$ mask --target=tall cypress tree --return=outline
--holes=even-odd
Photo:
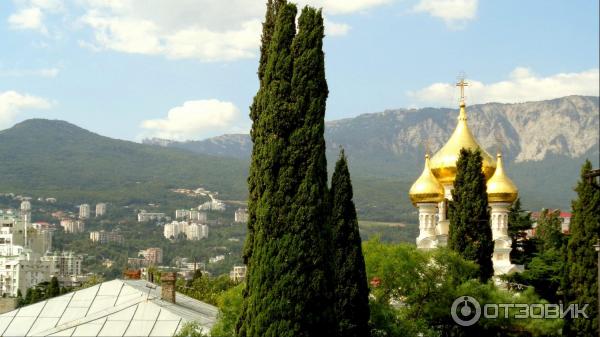
[[[322,48],[323,26],[321,14],[313,9],[305,9],[299,19],[299,32],[297,36],[295,24],[296,6],[280,1],[278,7],[272,8],[276,17],[269,40],[263,30],[263,44],[268,40],[268,47],[263,45],[261,59],[265,64],[260,87],[251,109],[253,150],[249,179],[250,198],[249,203],[249,232],[244,255],[249,270],[238,332],[239,336],[318,336],[333,332],[331,295],[326,258],[325,243],[328,237],[326,223],[326,167],[323,136],[325,104],[327,95]]]
[[[248,180],[249,192],[249,205],[248,234],[246,239],[243,258],[248,268],[241,315],[237,327],[239,336],[258,336],[265,331],[265,326],[259,326],[260,319],[263,325],[276,318],[277,313],[271,313],[267,308],[270,304],[263,301],[274,275],[266,275],[265,265],[276,248],[277,243],[273,229],[283,225],[277,212],[281,200],[274,200],[277,184],[278,171],[282,164],[280,154],[285,148],[287,136],[278,132],[276,125],[278,119],[289,115],[292,71],[291,46],[295,33],[295,7],[282,3],[277,8],[271,0],[267,5],[267,12],[263,32],[259,73],[260,86],[251,107],[250,117],[253,122],[251,132],[253,147]]]
[[[337,323],[337,336],[344,337],[365,337],[369,335],[368,321],[370,315],[368,297],[369,293],[364,260],[355,206],[353,200],[353,189],[346,158],[342,149],[333,174],[330,193],[331,207],[332,244],[334,249],[333,256],[333,265],[335,284],[334,290],[335,294],[335,316]]]
[[[258,71],[259,85],[259,89],[250,108],[250,118],[253,122],[250,134],[254,144],[252,157],[248,180],[249,194],[249,208],[248,233],[243,253],[243,257],[246,263],[251,253],[252,243],[254,235],[253,225],[256,217],[256,207],[258,198],[262,193],[265,187],[264,184],[271,181],[263,181],[262,178],[272,179],[272,177],[262,177],[263,170],[261,165],[265,164],[265,154],[262,145],[268,138],[265,133],[264,123],[269,119],[261,113],[265,107],[265,92],[264,77],[269,60],[268,55],[271,42],[277,17],[278,9],[286,2],[282,0],[268,0],[265,18],[261,39],[260,58]]]
[[[293,107],[292,112],[293,129],[285,155],[289,171],[281,171],[280,180],[280,191],[282,196],[293,195],[288,214],[288,224],[290,232],[290,250],[300,271],[295,282],[290,285],[298,293],[296,298],[304,311],[298,332],[310,336],[320,336],[334,333],[333,306],[333,284],[330,279],[330,230],[329,226],[326,149],[324,134],[325,128],[325,115],[328,90],[325,74],[325,63],[323,50],[324,24],[321,11],[310,7],[304,7],[298,19],[298,32],[292,46],[293,63],[292,94]]]
[[[586,310],[589,319],[581,318],[565,321],[565,336],[589,336],[598,335],[598,270],[597,253],[594,247],[598,242],[600,231],[600,190],[597,184],[597,180],[585,177],[592,167],[587,159],[581,170],[581,178],[576,187],[577,199],[572,202],[572,217],[570,225],[571,237],[567,247],[566,277],[568,281],[567,300],[571,303],[576,303],[583,307],[585,303],[589,304]]]
[[[482,282],[489,280],[493,274],[492,256],[494,244],[492,240],[492,233],[489,221],[489,217],[486,180],[482,170],[482,157],[479,150],[473,151],[462,148],[457,163],[457,172],[452,193],[453,200],[449,203],[448,209],[450,224],[448,246],[459,253],[466,259],[476,262],[479,266],[479,277]]]

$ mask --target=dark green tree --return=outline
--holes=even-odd
[[[33,304],[39,302],[42,297],[40,293],[40,290],[36,287],[32,287],[31,289],[31,293],[29,303],[27,304]],[[29,293],[29,290],[28,291]],[[27,298],[27,295],[26,296]]]
[[[586,160],[581,170],[581,177],[575,189],[578,198],[572,202],[572,216],[570,226],[571,237],[567,247],[566,276],[568,286],[565,290],[567,299],[570,303],[576,303],[580,305],[589,304],[586,311],[588,319],[580,317],[573,320],[566,320],[564,332],[568,336],[591,336],[598,335],[598,269],[597,253],[593,245],[598,244],[600,229],[600,190],[597,183],[597,178],[584,177],[592,168],[590,161]]]
[[[248,263],[253,245],[254,229],[260,197],[273,187],[275,180],[273,165],[277,164],[274,155],[274,149],[268,149],[267,142],[276,142],[268,136],[274,133],[272,125],[276,115],[290,109],[286,103],[278,106],[268,99],[268,89],[273,95],[277,95],[281,102],[287,102],[290,90],[289,85],[291,78],[292,66],[290,56],[291,32],[286,36],[279,34],[276,48],[285,49],[288,56],[277,59],[271,66],[271,73],[276,66],[279,74],[269,74],[269,89],[265,83],[265,74],[269,61],[270,50],[279,8],[287,3],[283,0],[268,0],[265,18],[261,39],[261,52],[258,72],[259,88],[251,106],[249,116],[253,123],[250,133],[253,145],[250,168],[248,178],[249,200],[248,211],[249,215],[247,236],[243,254],[244,261]]]
[[[334,291],[335,295],[335,318],[337,322],[338,332],[337,336],[344,337],[365,337],[369,335],[369,302],[368,298],[369,292],[358,224],[356,211],[353,199],[353,189],[346,158],[342,149],[333,174],[330,193],[331,197],[331,218],[333,251],[333,269],[335,277]]]
[[[462,148],[457,163],[457,171],[452,194],[453,199],[449,204],[448,212],[450,223],[448,246],[467,260],[476,262],[479,266],[479,277],[482,282],[489,280],[493,274],[492,256],[493,250],[492,232],[489,223],[489,216],[485,177],[482,171],[482,157],[479,150],[472,151]]]
[[[327,224],[327,181],[324,138],[324,118],[327,90],[324,75],[324,59],[322,50],[323,24],[321,13],[306,7],[300,16],[298,36],[295,28],[296,6],[281,1],[273,10],[276,18],[265,54],[260,60],[265,64],[260,86],[251,109],[253,150],[249,178],[249,234],[243,256],[249,269],[238,331],[239,336],[319,336],[333,333],[332,306],[332,295],[326,249],[329,236]],[[267,35],[264,25],[263,38]]]
[[[563,221],[560,217],[560,210],[550,211],[547,209],[543,209],[537,220],[536,234],[537,242],[537,250],[542,253],[551,250],[558,250],[562,247],[564,238],[561,227]]]
[[[26,305],[25,300],[22,295],[22,293],[20,289],[18,289],[17,292],[16,303],[16,307],[19,308],[25,305]]]
[[[57,296],[60,295],[60,288],[58,280],[54,275],[46,289],[45,297],[48,299],[48,298],[52,298]]]
[[[520,198],[513,203],[510,209],[508,217],[508,234],[512,241],[512,249],[510,253],[510,259],[513,264],[522,265],[527,265],[533,257],[536,251],[535,239],[527,237],[527,232],[525,231],[532,229],[533,222],[531,219],[531,214],[522,210]]]
[[[34,303],[33,301],[32,303],[32,299],[34,295],[33,292],[34,292],[34,288],[29,288],[26,290],[26,294],[25,297],[23,301],[23,305],[28,305]]]
[[[539,295],[551,303],[558,303],[561,298],[558,293],[561,287],[564,277],[564,272],[565,238],[561,231],[562,220],[559,216],[561,211],[550,211],[544,208],[537,219],[536,233],[534,241],[535,243],[535,252],[533,256],[527,263],[525,272],[517,273],[506,276],[507,279],[518,284],[532,286]]]

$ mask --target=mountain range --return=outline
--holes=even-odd
[[[547,207],[568,209],[574,195],[572,188],[576,182],[580,167],[585,158],[589,158],[597,167],[599,152],[599,98],[595,96],[569,96],[550,100],[510,104],[490,103],[467,106],[468,122],[473,133],[483,147],[492,154],[501,149],[507,162],[509,173],[520,187],[524,205],[533,208]],[[411,183],[421,172],[425,150],[435,153],[447,140],[456,126],[458,110],[446,108],[424,108],[387,110],[379,113],[370,113],[351,118],[326,122],[326,135],[329,163],[333,162],[340,147],[344,148],[349,158],[353,176],[392,179],[400,182],[407,191]],[[243,159],[249,158],[251,150],[249,135],[233,134],[197,141],[178,142],[147,138],[144,143],[189,150],[197,153],[233,157]],[[406,191],[398,191],[403,195]]]
[[[225,135],[200,141],[177,142],[157,139],[145,140],[143,144],[104,137],[63,121],[34,119],[25,121],[0,132],[0,193],[12,192],[35,196],[53,196],[68,202],[96,202],[105,201],[123,204],[165,203],[177,198],[169,189],[178,187],[193,188],[201,186],[219,193],[223,199],[243,200],[247,197],[246,178],[252,144],[248,135]],[[519,187],[523,205],[534,211],[543,207],[569,209],[581,165],[586,158],[592,159],[594,167],[598,166],[599,97],[570,96],[552,100],[514,104],[489,103],[467,107],[470,128],[482,145],[492,154],[500,147],[507,158],[507,172]],[[341,146],[349,157],[358,214],[363,219],[416,222],[416,213],[408,198],[407,190],[422,170],[424,152],[428,150],[434,152],[444,144],[456,125],[457,109],[425,108],[421,109],[401,109],[361,115],[357,117],[327,122],[326,129],[329,170],[337,158]]]

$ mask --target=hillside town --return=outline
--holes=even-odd
[[[19,207],[0,209],[0,294],[2,303],[0,311],[5,312],[15,307],[17,300],[40,284],[46,284],[56,277],[60,288],[77,289],[90,280],[107,277],[103,271],[117,268],[117,259],[105,257],[101,261],[101,269],[93,268],[97,259],[92,252],[104,246],[118,253],[130,251],[131,236],[121,228],[133,215],[140,225],[148,227],[165,239],[168,244],[176,244],[182,240],[189,242],[209,239],[209,228],[223,229],[231,226],[244,227],[247,220],[247,210],[241,207],[228,214],[226,204],[215,198],[189,209],[175,209],[171,212],[148,212],[143,209],[130,210],[126,207],[99,202],[93,208],[88,202],[62,209],[56,198],[34,198],[8,193],[1,195],[5,203],[18,203]],[[147,278],[149,269],[176,271],[181,279],[190,279],[197,270],[210,275],[207,266],[221,263],[233,253],[225,248],[217,248],[217,253],[200,262],[196,256],[179,256],[171,260],[165,260],[163,248],[149,246],[128,254],[125,265],[120,265],[121,271],[108,278],[132,275]],[[59,237],[61,241],[75,239],[87,241],[92,249],[64,250],[52,244]],[[239,264],[239,259],[233,259],[228,275],[233,282],[242,282],[245,276],[245,267]],[[126,211],[125,216],[110,216],[118,207]],[[227,242],[240,242],[239,238],[228,238]],[[41,222],[37,217],[51,220]],[[234,255],[240,254],[235,250]]]

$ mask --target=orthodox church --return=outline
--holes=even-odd
[[[461,88],[461,99],[457,126],[446,144],[430,158],[426,153],[424,168],[421,175],[414,183],[409,191],[409,195],[413,205],[418,208],[419,220],[419,235],[416,240],[417,248],[422,249],[431,249],[447,245],[449,226],[447,215],[448,200],[452,200],[452,191],[457,169],[456,164],[462,148],[473,150],[479,149],[483,158],[482,169],[486,179],[488,200],[490,208],[490,221],[494,243],[493,262],[495,276],[522,270],[522,266],[511,264],[510,259],[511,245],[512,241],[508,235],[508,214],[511,206],[518,196],[518,189],[507,175],[504,169],[501,154],[497,154],[496,159],[489,155],[479,144],[468,127],[467,120],[466,106],[464,96],[464,87],[469,85],[462,79],[457,85]]]

